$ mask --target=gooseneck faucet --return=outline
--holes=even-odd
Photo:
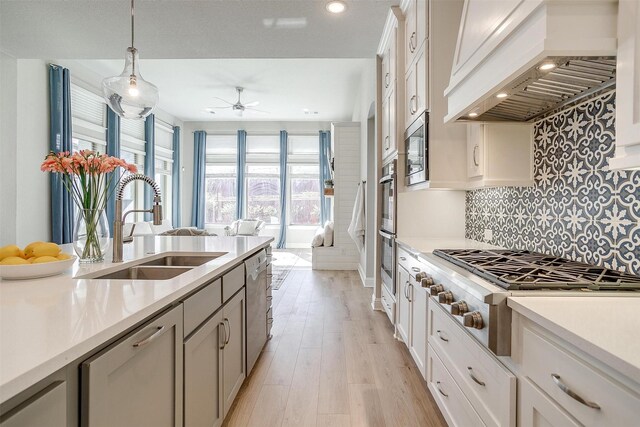
[[[113,253],[112,262],[123,262],[123,226],[127,215],[134,212],[138,212],[153,213],[153,225],[161,225],[162,219],[161,192],[158,185],[154,180],[143,174],[132,174],[122,178],[116,191],[116,195],[114,221]],[[130,183],[137,180],[145,182],[152,187],[154,194],[153,207],[148,210],[129,210],[123,216],[122,207],[122,200],[125,186]]]

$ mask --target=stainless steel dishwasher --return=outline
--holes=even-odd
[[[262,250],[245,261],[246,287],[246,300],[247,332],[246,336],[247,342],[247,374],[251,371],[263,348],[266,343],[268,337],[267,314],[269,307],[267,296],[268,281],[267,272],[269,262],[269,258],[266,250]]]

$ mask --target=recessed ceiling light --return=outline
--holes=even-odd
[[[508,97],[508,94],[505,92],[501,92],[503,93],[499,93],[495,96],[500,99]]]
[[[344,12],[346,9],[346,4],[342,1],[338,0],[334,0],[329,2],[325,5],[326,9],[326,10],[332,13],[337,14]]]
[[[472,117],[477,117],[478,115],[478,113],[476,112],[472,112],[468,114],[468,116],[474,118]]]

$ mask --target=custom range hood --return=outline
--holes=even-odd
[[[617,0],[466,0],[462,16],[450,82],[444,94],[448,102],[448,112],[444,122],[465,121],[531,121],[597,93],[615,87],[616,60]]]

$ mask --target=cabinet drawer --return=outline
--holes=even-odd
[[[245,282],[245,269],[243,263],[226,274],[222,278],[222,294],[223,302],[227,301],[244,286]]]
[[[217,279],[184,301],[184,335],[187,336],[191,333],[212,314],[220,308],[222,304],[222,291],[221,280]]]
[[[456,322],[433,298],[429,303],[428,339],[430,344],[442,354],[445,365],[459,386],[478,413],[486,425],[499,426],[515,426],[516,412],[516,377],[508,370],[491,354],[463,330],[461,325]]]
[[[421,262],[417,259],[407,250],[400,246],[398,246],[397,251],[397,260],[398,264],[405,268],[414,279],[416,274],[422,271],[422,267]]]
[[[534,330],[524,327],[522,337],[522,372],[581,423],[587,426],[626,426],[637,425],[640,412],[640,398],[602,374],[594,367],[590,366],[568,350],[561,348]],[[600,409],[589,407],[587,403],[598,405]],[[586,402],[581,404],[577,399],[582,399]]]
[[[382,286],[381,299],[381,303],[384,310],[392,323],[395,325],[395,315],[396,317],[395,308],[395,303],[393,299],[384,286]]]
[[[473,426],[483,426],[485,425],[470,403],[466,398],[449,373],[434,349],[428,345],[427,358],[427,385],[449,425],[462,427]]]

